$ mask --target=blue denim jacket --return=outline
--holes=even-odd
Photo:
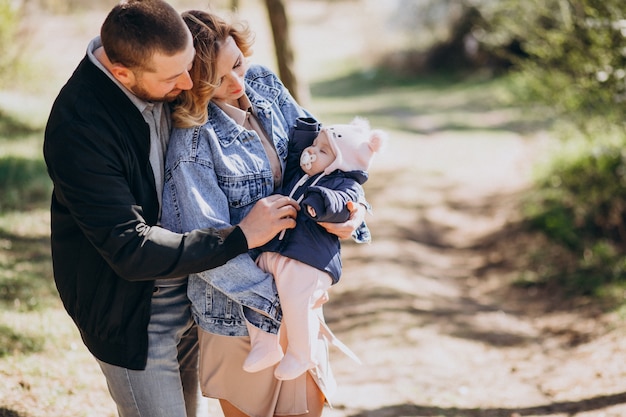
[[[236,123],[213,103],[209,103],[209,119],[202,127],[173,130],[166,158],[162,219],[163,226],[179,233],[206,227],[221,227],[238,224],[258,200],[274,193],[272,170],[257,132],[247,130]],[[278,323],[241,305],[261,310],[267,299],[279,310],[278,297],[273,277],[259,269],[247,253],[233,259],[221,267],[189,276],[188,292],[195,320],[205,331],[225,335],[238,336],[247,335],[243,314],[254,324],[267,331],[277,332]],[[286,161],[289,138],[294,128],[296,119],[311,115],[298,105],[276,76],[268,68],[252,65],[245,75],[246,92],[261,125],[273,141],[283,169]],[[239,293],[238,303],[223,293]]]

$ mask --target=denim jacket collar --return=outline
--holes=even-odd
[[[271,104],[277,100],[281,92],[278,88],[254,81],[255,80],[247,80],[246,93],[256,111],[264,113],[269,112],[271,108]]]
[[[228,147],[230,144],[239,139],[239,135],[245,132],[247,132],[245,128],[232,120],[218,105],[211,101],[208,106],[208,120],[207,124],[213,127],[217,139],[222,147]]]

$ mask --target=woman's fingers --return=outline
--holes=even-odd
[[[261,246],[266,243],[283,230],[295,227],[298,205],[294,200],[288,197],[279,195],[273,195],[258,201],[239,225],[245,235],[248,242],[248,247],[253,248]]]

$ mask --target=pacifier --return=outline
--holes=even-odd
[[[301,167],[305,170],[310,170],[312,166],[312,163],[316,161],[317,157],[316,155],[306,150],[304,150],[301,155],[300,159],[300,163]]]

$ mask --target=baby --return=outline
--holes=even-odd
[[[283,233],[263,247],[257,263],[262,270],[273,274],[281,301],[283,320],[278,335],[267,333],[248,323],[252,347],[243,367],[247,372],[256,372],[280,362],[275,371],[276,378],[282,380],[293,379],[316,366],[317,342],[320,332],[343,351],[358,361],[352,352],[334,337],[324,322],[321,305],[326,301],[328,288],[339,280],[341,273],[340,243],[338,238],[321,227],[316,222],[346,222],[350,215],[349,204],[363,203],[369,210],[369,205],[365,200],[362,185],[368,178],[368,170],[375,153],[379,152],[387,139],[386,133],[380,130],[371,130],[367,121],[357,117],[349,124],[340,124],[322,128],[315,120],[308,118],[299,118],[289,145],[289,158],[285,172],[283,191],[290,190],[289,195],[300,203],[301,209],[298,214],[296,227]],[[370,235],[364,223],[356,232],[355,240],[368,243]],[[281,336],[286,336],[286,353],[281,347],[279,341]]]

